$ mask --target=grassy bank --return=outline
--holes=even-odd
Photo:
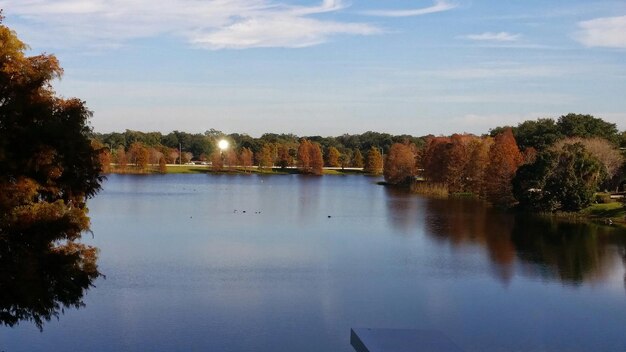
[[[580,214],[586,217],[597,220],[606,220],[610,219],[613,223],[620,224],[626,226],[626,208],[622,203],[616,202],[609,203],[599,204],[594,204],[587,208],[581,211]]]
[[[203,165],[167,165],[167,174],[196,174],[200,173],[211,174],[271,174],[275,175],[296,174],[300,173],[297,168],[282,168],[278,167],[261,169],[259,168],[245,168],[238,167],[230,169],[226,168],[219,170],[213,170],[211,167]],[[157,166],[149,166],[144,170],[138,168],[134,166],[128,166],[123,170],[114,167],[110,173],[119,174],[134,174],[138,175],[157,174],[161,174]],[[323,170],[323,175],[348,175],[352,174],[361,175],[365,174],[362,170],[352,169],[344,169],[330,168]]]

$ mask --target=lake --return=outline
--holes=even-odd
[[[434,200],[377,185],[378,178],[355,176],[241,175],[110,175],[102,192],[89,202],[93,234],[85,234],[83,242],[100,247],[99,269],[107,278],[99,278],[83,299],[85,307],[70,310],[43,325],[43,332],[27,320],[12,328],[0,327],[0,351],[353,351],[349,344],[350,327],[402,328],[440,330],[466,351],[626,351],[626,291],[625,286],[626,230],[591,224],[577,224],[497,212],[473,200]]]

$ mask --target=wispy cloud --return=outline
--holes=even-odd
[[[432,6],[423,8],[413,9],[389,10],[376,10],[364,11],[360,13],[362,14],[371,16],[392,17],[404,17],[417,16],[429,14],[446,11],[456,8],[458,5],[454,3],[449,2],[445,0],[436,0]]]
[[[598,18],[580,22],[578,24],[580,31],[574,36],[579,42],[588,47],[626,48],[626,15],[624,16]]]
[[[573,73],[572,69],[567,69],[560,67],[541,65],[501,64],[494,65],[485,65],[474,67],[457,68],[442,70],[420,71],[419,73],[424,75],[447,79],[457,80],[490,79],[530,78],[551,77],[557,77]]]
[[[6,9],[6,15],[18,17],[22,23],[19,28],[32,32],[34,27],[39,29],[36,33],[27,33],[31,37],[45,40],[46,36],[64,38],[64,45],[109,47],[131,40],[166,35],[181,37],[189,43],[208,49],[267,47],[303,47],[323,43],[336,35],[370,35],[383,32],[380,28],[367,23],[341,22],[326,20],[318,17],[326,13],[336,12],[348,7],[342,0],[323,0],[319,5],[307,6],[295,6],[269,0],[219,0],[209,1],[187,0],[161,0],[157,2],[150,0],[61,0],[53,2],[45,0],[0,0],[0,8]]]
[[[294,16],[275,15],[277,16],[266,16],[246,19],[212,32],[195,34],[190,41],[197,46],[213,49],[241,49],[255,47],[289,47],[294,48],[312,46],[325,42],[329,36],[341,34],[349,35],[369,35],[382,32],[377,28],[366,24],[332,22]]]
[[[521,38],[521,34],[514,34],[507,32],[485,32],[478,34],[471,34],[462,36],[459,38],[466,39],[476,41],[499,42],[513,42],[518,40]]]

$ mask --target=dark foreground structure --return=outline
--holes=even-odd
[[[358,352],[464,352],[442,333],[435,331],[422,330],[400,329],[383,329],[355,328],[351,330],[350,342],[352,347]]]

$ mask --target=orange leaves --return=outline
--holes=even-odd
[[[300,142],[298,150],[298,166],[301,172],[307,174],[321,175],[323,171],[323,156],[320,147],[318,143],[314,143],[308,140],[304,139]]]
[[[456,134],[450,137],[434,137],[429,139],[423,155],[422,162],[426,179],[431,182],[445,184],[451,192],[469,192],[481,197],[485,197],[496,205],[509,205],[514,201],[511,190],[511,181],[517,169],[525,159],[518,148],[510,127],[494,138],[488,137],[479,137],[471,135],[462,135]]]
[[[485,180],[485,189],[487,199],[494,204],[502,206],[509,206],[515,202],[512,192],[512,186],[511,182],[517,170],[524,160],[523,156],[519,150],[511,129],[507,128],[500,134],[495,137],[494,143],[489,152],[489,162],[486,172],[488,176]]]
[[[368,152],[365,164],[364,171],[369,174],[378,175],[382,174],[383,170],[383,158],[381,153],[376,147],[372,147]]]
[[[398,143],[394,143],[391,147],[384,163],[384,176],[387,183],[394,184],[400,184],[409,182],[416,173],[416,157],[410,145]]]

